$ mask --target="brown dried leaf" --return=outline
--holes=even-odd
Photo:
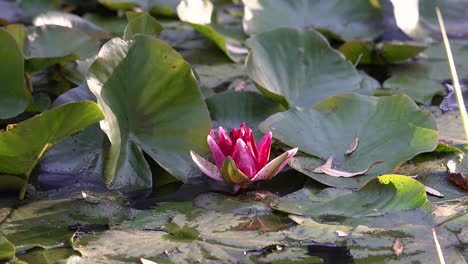
[[[353,142],[349,145],[348,149],[344,152],[345,155],[349,155],[354,152],[357,148],[358,147],[359,139],[360,138],[356,137]]]
[[[330,157],[324,164],[314,169],[313,172],[321,174],[326,174],[330,176],[339,177],[345,177],[347,178],[366,174],[374,165],[384,162],[382,161],[377,161],[372,163],[369,167],[362,171],[352,173],[350,172],[340,171],[332,168],[333,158],[334,157]]]
[[[403,250],[403,245],[399,239],[397,238],[394,243],[392,248],[395,256],[398,256],[402,254]]]

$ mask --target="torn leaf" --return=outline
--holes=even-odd
[[[354,152],[357,148],[359,142],[359,138],[357,137],[356,137],[353,142],[349,145],[348,149],[344,152],[345,155],[349,155]]]
[[[347,178],[366,174],[374,165],[378,164],[384,162],[382,161],[377,161],[372,163],[369,167],[362,171],[354,172],[355,173],[337,170],[332,168],[333,162],[333,157],[330,157],[324,164],[320,166],[313,170],[313,172],[321,174],[326,174],[330,176],[339,177],[345,177]]]
[[[394,243],[393,247],[392,247],[394,255],[397,256],[401,255],[403,251],[403,245],[399,239],[397,238]]]

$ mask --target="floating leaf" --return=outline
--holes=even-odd
[[[349,92],[373,93],[372,89],[364,85],[364,79],[350,62],[346,61],[340,53],[332,48],[324,37],[315,31],[307,31],[292,29],[277,29],[272,31],[257,35],[248,40],[247,44],[251,49],[246,62],[246,72],[263,94],[285,105],[294,106],[309,107],[333,95]]]
[[[78,184],[91,184],[103,186],[102,174],[104,155],[105,135],[101,130],[98,123],[96,123],[75,134],[68,137],[45,152],[39,163],[38,170],[38,182],[43,190],[67,187]],[[66,103],[82,101],[88,100],[93,101],[97,100],[85,85],[72,89],[61,95],[54,101],[52,107],[58,107]]]
[[[197,83],[189,66],[176,51],[160,40],[144,35],[136,35],[130,43],[121,39],[113,39],[103,46],[96,60],[91,67],[87,78],[90,89],[96,96],[107,118],[101,122],[101,127],[109,138],[111,145],[104,167],[104,176],[107,186],[114,189],[134,190],[152,187],[152,179],[148,165],[143,155],[143,151],[156,161],[165,169],[183,182],[198,175],[188,152],[192,149],[198,153],[207,153],[206,133],[211,128],[208,111],[200,93]]]
[[[396,75],[386,80],[383,84],[383,89],[375,91],[378,94],[406,94],[414,100],[419,103],[427,105],[430,105],[434,96],[440,94],[444,93],[444,88],[442,84],[433,80],[420,78],[416,78],[409,76],[404,76]]]
[[[31,94],[27,89],[24,80],[24,67],[23,56],[14,38],[6,31],[0,28],[0,43],[2,43],[0,47],[0,56],[2,59],[2,63],[0,66],[0,119],[3,119],[13,117],[23,112],[31,99]]]
[[[13,175],[23,180],[27,183],[31,172],[45,151],[52,146],[67,137],[102,119],[103,115],[98,105],[90,101],[67,104],[48,111],[17,124],[11,129],[0,133],[0,173]]]
[[[206,99],[206,101],[213,123],[212,127],[216,128],[222,126],[228,131],[233,128],[237,128],[244,121],[253,131],[256,139],[258,140],[264,135],[257,128],[258,124],[269,116],[275,113],[280,112],[285,110],[280,104],[262,96],[263,95],[253,92],[224,92],[226,93],[217,94]]]
[[[426,46],[416,44],[396,42],[385,42],[377,44],[371,41],[352,40],[345,43],[338,48],[345,56],[349,60],[354,63],[363,64],[389,64],[405,60],[414,57],[426,49]]]
[[[372,39],[378,35],[382,21],[382,17],[380,9],[374,6],[367,0],[360,0],[351,2],[343,0],[324,1],[296,0],[273,1],[265,0],[243,0],[244,6],[244,28],[248,34],[253,35],[283,27],[309,30],[310,29],[319,29],[330,32],[345,40],[352,39]]]
[[[438,138],[437,126],[433,117],[428,112],[422,111],[408,96],[393,96],[377,98],[351,94],[332,97],[310,109],[303,109],[295,108],[273,115],[267,119],[259,126],[262,131],[272,130],[274,138],[290,146],[298,146],[301,151],[324,160],[333,155],[337,170],[352,172],[362,170],[377,160],[385,161],[372,169],[367,175],[347,179],[331,177],[321,174],[312,173],[313,169],[321,165],[323,161],[309,157],[297,157],[290,160],[290,165],[295,169],[327,185],[338,187],[352,187],[357,188],[367,181],[381,174],[392,173],[396,166],[420,153],[434,150],[437,146]],[[356,137],[360,139],[359,146],[352,155],[344,155],[344,152]]]
[[[182,0],[176,9],[180,20],[189,23],[197,31],[212,41],[232,60],[236,62],[243,61],[248,51],[243,47],[243,42],[245,37],[239,21],[239,25],[233,26],[232,23],[227,25],[222,24],[218,19],[221,16],[217,14],[223,13],[217,10],[218,6],[214,5],[211,0]]]
[[[130,19],[127,12],[129,19],[128,25],[125,27],[123,38],[126,40],[131,40],[135,34],[145,34],[151,36],[159,36],[159,35],[163,28],[161,24],[155,19],[151,16],[147,14],[143,13],[135,13],[134,17]]]
[[[427,212],[431,212],[431,205],[426,196],[424,185],[409,177],[401,175],[384,175],[370,181],[363,186],[356,192],[342,195],[329,201],[321,202],[312,198],[307,204],[302,203],[300,207],[295,207],[287,206],[292,203],[289,199],[295,199],[293,195],[287,195],[271,203],[274,209],[289,213],[317,217],[322,217],[327,215],[336,216],[348,216],[359,217],[363,215],[384,213],[386,212],[408,210],[419,208]]]
[[[8,217],[8,221],[4,221],[0,226],[0,232],[14,244],[15,244],[18,251],[22,251],[37,247],[47,248],[56,247],[64,244],[75,232],[69,229],[69,225],[84,224],[101,224],[120,223],[130,215],[130,211],[125,204],[125,200],[121,195],[113,193],[106,193],[104,194],[97,194],[101,196],[99,203],[89,203],[82,198],[70,199],[46,200],[36,201],[19,207]],[[70,197],[74,195],[69,193]]]

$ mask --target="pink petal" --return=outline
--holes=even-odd
[[[257,148],[258,146],[258,162],[260,170],[262,168],[268,163],[272,141],[272,135],[271,131],[268,131],[262,138],[258,143]]]
[[[249,127],[245,136],[244,139],[243,137],[245,143],[248,145],[254,155],[257,159],[258,161],[258,156],[257,147],[255,143],[255,141],[252,130]],[[260,169],[259,167],[258,169]]]
[[[295,148],[288,151],[277,157],[271,161],[264,167],[253,177],[251,181],[254,181],[270,179],[272,178],[280,172],[286,165],[291,158],[297,153],[298,149],[299,148]]]
[[[233,147],[232,145],[232,141],[231,140],[222,127],[219,127],[218,130],[219,142],[219,146],[225,156],[227,156],[231,155]]]
[[[219,147],[215,139],[215,138],[210,135],[208,135],[207,139],[209,147],[210,147],[213,157],[218,168],[221,169],[223,161],[224,161],[225,157],[225,156]]]
[[[208,176],[214,179],[214,180],[221,181],[223,180],[219,170],[215,165],[210,162],[209,162],[196,153],[192,151],[190,151],[190,152],[192,159],[199,169]]]
[[[232,154],[232,158],[234,161],[238,169],[244,173],[244,174],[250,178],[252,178],[257,172],[257,163],[256,159],[251,150],[245,143],[242,139],[243,138],[239,138],[237,141]]]

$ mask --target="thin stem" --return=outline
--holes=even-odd
[[[449,41],[447,36],[445,27],[440,9],[436,6],[436,12],[438,17],[440,28],[442,35],[447,55],[449,66],[451,72],[453,85],[455,92],[457,101],[459,108],[464,129],[467,142],[468,142],[468,118],[466,109],[462,94],[458,77],[453,57]]]

